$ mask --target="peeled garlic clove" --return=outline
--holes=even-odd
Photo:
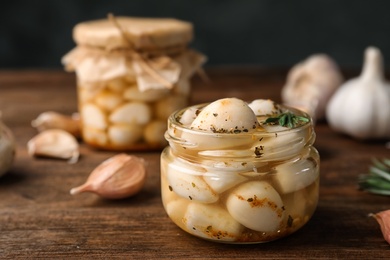
[[[171,162],[168,166],[167,173],[167,177],[170,190],[180,196],[187,199],[201,202],[206,203],[212,203],[217,201],[219,197],[207,184],[203,179],[201,175],[206,171],[202,168],[185,162],[178,159]]]
[[[80,137],[80,119],[78,113],[76,113],[71,116],[64,115],[57,112],[52,111],[48,111],[42,113],[35,119],[30,124],[40,132],[49,129],[61,129],[68,132],[76,137]]]
[[[110,122],[120,124],[122,123],[127,124],[137,124],[142,125],[147,124],[150,120],[152,116],[152,112],[150,108],[147,104],[140,102],[129,102],[119,107],[115,110],[112,113],[109,118]]]
[[[253,181],[242,184],[233,190],[229,195],[226,202],[227,210],[234,219],[243,225],[253,230],[265,232],[276,232],[280,227],[284,217],[284,211],[283,202],[277,191],[268,183],[264,181]]]
[[[118,94],[110,91],[105,90],[107,91],[102,91],[95,97],[95,101],[97,105],[107,111],[111,111],[113,110],[120,105],[123,101],[122,97]]]
[[[226,98],[212,102],[201,110],[189,127],[195,131],[184,131],[181,137],[187,143],[192,145],[193,149],[208,150],[218,150],[234,148],[241,146],[249,145],[254,142],[251,135],[240,135],[240,133],[250,133],[256,130],[259,124],[255,114],[249,106],[243,101],[236,98]],[[230,134],[229,142],[226,142],[224,138],[221,139],[217,134]],[[197,131],[198,130],[210,133],[212,135],[199,135]]]
[[[118,124],[120,125],[113,125],[109,127],[108,132],[108,137],[111,143],[115,145],[116,146],[125,146],[133,144],[140,140],[142,137],[142,133],[143,129],[141,126],[134,124],[129,125],[121,124],[123,125]]]
[[[107,128],[108,123],[107,125],[106,117],[103,111],[97,106],[93,104],[89,103],[89,104],[82,105],[80,115],[81,113],[81,118],[83,125],[94,128],[103,130]]]
[[[191,124],[191,128],[197,130],[201,130],[214,133],[227,133],[250,132],[257,128],[259,124],[255,115],[251,108],[243,101],[236,98],[225,98],[213,102],[203,108],[203,109]]]
[[[92,192],[104,198],[113,199],[119,199],[129,197],[139,192],[145,184],[146,176],[145,161],[141,158],[121,153],[108,159],[103,162],[92,171],[86,182],[82,185],[70,190],[70,194],[75,195],[84,192]]]
[[[284,194],[300,190],[308,186],[314,182],[318,177],[319,173],[316,169],[318,168],[314,165],[314,161],[308,160],[300,160],[298,161],[293,161],[289,163],[284,163],[275,167],[276,172],[274,176],[276,183],[279,188],[280,192]]]
[[[95,128],[86,126],[84,126],[83,129],[83,140],[91,144],[95,144],[98,146],[104,147],[108,145],[109,140],[105,130]]]
[[[68,159],[68,163],[77,163],[79,156],[79,145],[75,137],[67,132],[63,130],[59,129],[50,129],[44,131],[40,133],[34,137],[27,143],[27,147],[28,153],[32,156],[41,156],[55,158],[64,159]]]
[[[235,241],[240,235],[243,230],[243,226],[230,216],[228,212],[224,209],[215,205],[202,204],[198,203],[189,204],[185,215],[183,219],[186,225],[187,231],[195,235],[206,238],[213,239],[217,239],[223,241]]]
[[[267,116],[276,114],[280,114],[282,112],[278,104],[275,102],[271,100],[267,99],[257,99],[248,104],[248,106],[252,109],[256,116]]]
[[[219,194],[225,191],[246,180],[246,178],[242,176],[237,173],[229,172],[214,171],[212,172],[205,173],[203,178],[205,181],[213,190],[214,191]]]
[[[239,173],[254,169],[253,163],[243,163],[238,161],[230,160],[226,159],[225,161],[218,161],[210,163],[204,162],[202,164],[207,171],[207,172],[203,174],[203,178],[208,185],[217,193],[219,194],[248,179],[243,176]]]
[[[286,84],[282,89],[281,95],[284,104],[300,109],[310,114],[313,118],[320,119],[325,116],[325,110],[330,98],[339,87],[344,80],[342,75],[335,61],[329,56],[322,54],[317,54],[309,57],[302,62],[297,64],[289,71]]]
[[[182,223],[182,221],[186,212],[188,204],[189,204],[187,199],[182,198],[178,198],[180,199],[171,200],[165,205],[165,209],[169,217],[176,223]]]
[[[190,108],[186,109],[180,117],[179,122],[184,125],[188,126],[191,125],[194,120],[197,116],[197,114],[199,111],[197,108],[193,107],[188,107]]]
[[[382,234],[385,240],[390,244],[390,210],[386,210],[375,214],[371,214],[368,216],[371,216],[375,218],[379,224],[381,229]]]

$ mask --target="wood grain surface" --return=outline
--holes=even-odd
[[[148,178],[144,189],[134,197],[121,200],[104,200],[89,192],[71,197],[69,190],[85,181],[90,172],[104,160],[114,155],[114,152],[96,151],[81,143],[81,158],[77,164],[69,164],[61,160],[29,157],[25,145],[37,132],[29,123],[42,112],[52,110],[69,115],[77,110],[75,75],[55,70],[27,71],[0,71],[0,108],[3,120],[13,130],[17,143],[17,155],[10,173],[0,178],[0,259],[50,258],[75,259],[107,259],[117,258],[130,259],[364,259],[390,258],[390,248],[383,238],[378,224],[373,218],[367,217],[369,213],[390,209],[390,197],[371,195],[357,189],[357,175],[366,172],[372,157],[390,157],[390,150],[385,147],[385,141],[360,142],[332,131],[324,121],[316,124],[317,139],[315,145],[321,156],[321,177],[319,205],[312,219],[299,231],[285,238],[273,242],[253,245],[234,245],[209,242],[189,235],[174,225],[167,216],[162,206],[160,194],[160,152],[130,153],[144,158],[147,162]],[[206,84],[198,78],[193,79],[192,103],[202,103],[225,97],[236,97],[244,99],[267,98],[280,102],[280,90],[285,80],[286,71],[260,68],[214,68],[207,71],[212,82]]]

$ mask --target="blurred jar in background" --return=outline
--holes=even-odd
[[[78,45],[63,57],[62,61],[67,71],[75,71],[77,76],[78,103],[81,120],[83,141],[96,148],[108,150],[145,150],[160,149],[167,144],[164,135],[169,115],[176,110],[187,106],[191,89],[190,84],[190,79],[206,60],[205,56],[189,48],[188,45],[193,38],[193,27],[191,23],[174,19],[162,18],[146,18],[116,17],[110,16],[106,19],[83,22],[76,25],[73,31],[73,38]]]

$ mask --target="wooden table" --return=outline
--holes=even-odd
[[[0,178],[0,258],[76,258],[177,259],[254,259],[265,258],[269,259],[336,258],[361,259],[390,258],[390,246],[384,241],[376,220],[368,217],[369,213],[390,209],[390,198],[368,194],[357,189],[357,176],[367,171],[372,157],[390,157],[390,150],[385,147],[385,141],[360,142],[334,132],[323,122],[316,124],[317,138],[315,145],[321,154],[321,174],[320,199],[317,211],[307,225],[293,235],[270,243],[251,245],[235,245],[212,243],[187,234],[175,226],[169,219],[163,209],[160,196],[159,163],[159,152],[132,153],[147,160],[149,175],[144,189],[134,197],[116,201],[106,200],[89,193],[71,196],[69,190],[85,181],[90,172],[101,162],[116,153],[93,150],[82,143],[80,162],[72,165],[60,160],[33,158],[27,154],[26,143],[37,133],[29,124],[39,113],[51,110],[68,114],[76,111],[75,75],[59,71],[0,71],[0,109],[3,115],[3,120],[14,132],[17,143],[17,154],[13,167],[8,174]],[[206,84],[195,77],[192,103],[202,103],[225,97],[236,97],[248,100],[256,98],[270,98],[280,102],[280,90],[285,80],[286,70],[270,70],[259,68],[236,69],[232,68],[215,68],[208,71],[212,83]]]

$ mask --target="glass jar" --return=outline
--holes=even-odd
[[[187,106],[190,93],[190,79],[205,61],[205,56],[187,47],[193,36],[192,24],[187,22],[174,19],[121,17],[111,17],[105,19],[80,23],[75,26],[73,33],[77,46],[63,57],[62,61],[68,71],[75,71],[77,76],[78,108],[80,116],[82,138],[84,142],[96,148],[108,150],[148,150],[161,149],[167,145],[164,135],[167,128],[166,124],[168,116],[175,110]]]
[[[189,80],[178,82],[173,89],[153,89],[141,92],[138,88],[137,84],[134,78],[128,77],[122,77],[104,82],[100,86],[78,83],[78,103],[82,127],[82,133],[83,141],[94,147],[109,150],[140,150],[159,149],[167,145],[164,135],[167,128],[167,119],[172,112],[178,109],[185,107],[188,103],[189,95],[189,91],[180,91],[184,89],[189,89]]]
[[[205,105],[203,104],[180,110],[169,116],[168,129],[165,135],[170,144],[161,154],[161,188],[162,200],[165,210],[172,221],[183,230],[195,236],[213,241],[228,243],[259,243],[271,241],[288,235],[298,230],[310,220],[317,206],[319,191],[319,154],[313,146],[315,135],[312,120],[295,128],[287,129],[278,127],[272,128],[259,128],[250,133],[215,133],[195,130],[181,123],[180,119],[187,110],[200,111]],[[308,115],[295,109],[281,106],[297,115],[308,117]]]

